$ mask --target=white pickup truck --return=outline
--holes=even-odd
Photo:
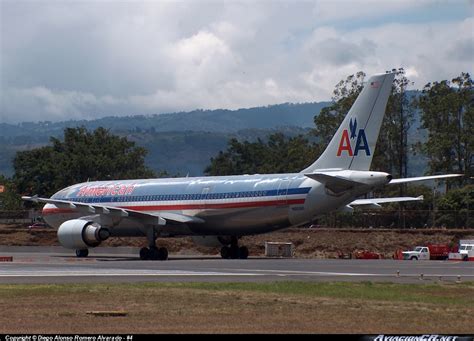
[[[463,261],[464,260],[468,260],[469,254],[470,251],[474,251],[474,240],[460,240],[459,243],[459,252],[462,256]]]
[[[418,246],[412,251],[408,251],[402,252],[403,258],[405,260],[444,260],[448,259],[449,254],[451,250],[450,246],[446,244],[428,244],[425,246]]]
[[[430,258],[430,252],[428,247],[418,246],[413,250],[411,251],[406,251],[402,252],[404,261],[405,260],[429,260]]]

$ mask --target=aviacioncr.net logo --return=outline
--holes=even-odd
[[[359,129],[357,132],[357,119],[352,120],[351,117],[349,124],[349,129],[344,129],[340,140],[337,155],[339,158],[345,151],[348,156],[357,156],[361,150],[368,156],[372,155],[366,138],[365,129]]]

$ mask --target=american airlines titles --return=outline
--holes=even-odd
[[[81,187],[77,195],[79,197],[93,197],[110,196],[127,195],[131,195],[135,189],[136,185],[132,184],[130,185],[126,185],[114,184],[116,185],[98,186],[87,186]]]

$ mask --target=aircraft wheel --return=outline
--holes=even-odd
[[[158,258],[156,259],[161,260],[167,260],[168,258],[168,250],[164,247],[162,247],[158,249]]]
[[[149,250],[149,255],[148,259],[153,260],[158,260],[159,258],[159,252],[157,247],[150,247]]]
[[[236,259],[240,258],[239,255],[240,251],[238,247],[231,247],[230,250],[230,258],[232,259]]]
[[[247,259],[249,254],[248,248],[244,246],[243,246],[239,248],[239,258],[242,259]]]
[[[163,247],[159,248],[155,247],[150,247],[149,252],[149,258],[147,259],[156,260],[167,260],[168,258],[168,251],[167,249]]]
[[[147,260],[151,258],[151,250],[146,247],[144,247],[140,249],[139,255],[141,260]]]
[[[79,250],[80,249],[76,250],[76,256],[80,258],[84,258],[88,256],[88,249],[81,249]]]
[[[229,259],[230,257],[230,248],[226,246],[223,246],[221,249],[221,257],[224,259]]]

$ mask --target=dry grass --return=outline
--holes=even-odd
[[[207,283],[183,283],[67,285],[0,285],[0,333],[324,333],[352,333],[363,334],[386,333],[407,333],[411,334],[434,333],[450,334],[474,332],[472,321],[474,314],[474,285],[400,285],[396,284],[279,282],[275,283],[243,283],[237,284]],[[105,317],[88,315],[87,311],[122,310],[129,312],[126,317]]]

